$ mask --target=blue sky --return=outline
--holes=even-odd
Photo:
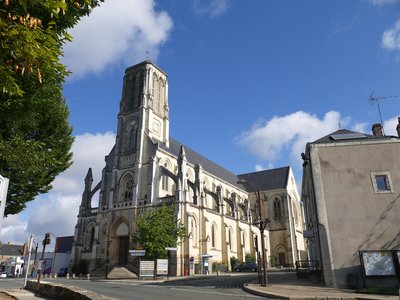
[[[22,242],[32,232],[38,237],[51,228],[54,235],[69,235],[73,233],[87,167],[91,167],[99,180],[105,156],[114,142],[124,69],[149,58],[169,75],[170,135],[200,153],[235,173],[251,172],[255,170],[291,165],[295,171],[298,187],[301,183],[300,155],[308,141],[312,141],[341,127],[369,133],[373,123],[380,122],[377,107],[367,101],[372,91],[376,97],[398,95],[399,97],[381,100],[380,105],[386,134],[394,134],[400,104],[400,0],[303,1],[227,0],[159,0],[106,0],[104,4],[70,31],[75,40],[66,46],[63,60],[73,73],[64,86],[64,91],[71,113],[70,118],[76,140],[73,148],[75,164],[55,181],[53,191],[32,202],[24,213],[6,218],[0,238],[2,242]]]

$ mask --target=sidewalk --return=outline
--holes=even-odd
[[[359,299],[376,300],[399,300],[399,296],[355,293],[355,290],[345,289],[338,289],[326,287],[305,279],[299,279],[293,274],[285,274],[282,276],[270,276],[271,280],[268,285],[269,286],[263,287],[257,283],[253,283],[245,284],[244,289],[246,291],[253,294],[266,297],[292,300],[309,299],[319,299],[324,300],[328,299],[351,300]]]
[[[10,296],[15,299],[22,300],[41,299],[46,299],[46,298],[35,296],[33,292],[19,288],[12,288],[8,289],[4,289],[0,290],[0,299],[2,299],[2,293],[6,294]]]

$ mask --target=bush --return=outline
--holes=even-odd
[[[249,254],[251,253],[246,253],[245,258],[245,262],[256,262],[256,258],[255,255]]]
[[[234,270],[239,263],[239,260],[235,257],[233,256],[230,258],[231,270]]]

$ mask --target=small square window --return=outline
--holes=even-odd
[[[377,189],[379,191],[386,191],[390,190],[390,186],[388,181],[388,177],[385,175],[376,175],[375,178]]]
[[[389,172],[372,172],[371,175],[373,185],[375,193],[393,193],[393,191]]]

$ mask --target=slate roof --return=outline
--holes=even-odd
[[[24,254],[23,252],[24,250],[24,245],[8,244],[0,244],[0,255],[3,256],[20,256]]]
[[[263,191],[277,189],[284,189],[287,185],[290,167],[284,167],[256,172],[249,173],[243,174],[238,175],[239,178],[245,180],[251,184],[256,191],[258,190]],[[247,184],[243,184],[247,192],[253,192],[252,188]]]
[[[160,143],[160,147],[169,153],[177,157],[179,156],[181,146],[183,146],[185,150],[186,156],[187,161],[193,165],[200,164],[204,170],[239,188],[243,188],[241,184],[237,184],[238,178],[235,174],[229,171],[217,164],[206,158],[200,154],[196,152],[187,146],[182,144],[176,140],[170,137],[169,142],[169,147],[162,143]]]
[[[244,179],[251,183],[256,190],[265,190],[285,188],[287,184],[289,171],[289,166],[280,168],[237,175],[229,171],[186,146],[174,139],[170,138],[169,148],[164,143],[160,143],[160,147],[169,153],[178,158],[181,146],[183,146],[185,150],[187,161],[193,165],[200,164],[205,171],[235,186],[248,192],[252,192],[251,188],[247,185],[237,184],[238,179]]]
[[[361,133],[344,129],[340,129],[338,130],[323,137],[322,137],[315,141],[310,143],[311,144],[327,143],[336,142],[334,143],[341,142],[355,141],[370,140],[375,140],[379,139],[392,138],[396,136],[376,136],[369,134]],[[336,140],[332,138],[332,135],[349,135],[351,134],[363,135],[366,137],[360,138],[361,137],[355,138],[348,138],[340,140]]]

